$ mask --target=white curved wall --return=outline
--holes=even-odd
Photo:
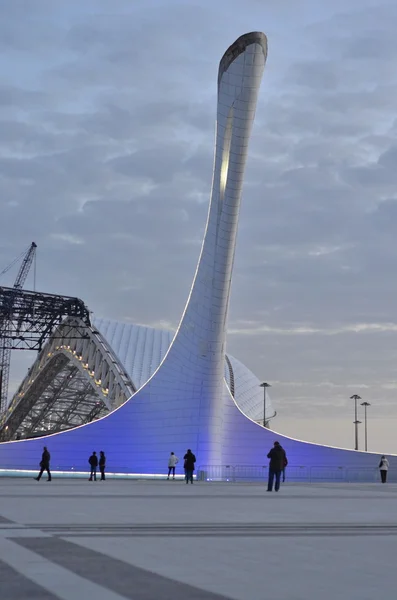
[[[174,333],[170,331],[101,318],[95,318],[92,323],[106,340],[130,377],[137,390],[146,383],[158,367],[169,349]],[[228,355],[234,374],[234,398],[240,409],[249,417],[254,420],[261,420],[263,416],[263,391],[259,386],[261,381],[243,364],[233,356]],[[267,393],[266,404],[266,412],[269,418],[274,413],[270,397]],[[226,361],[224,361],[224,377],[230,389],[230,372]]]
[[[251,419],[255,421],[259,421],[263,420],[263,412],[264,396],[263,389],[259,387],[261,382],[245,365],[231,355],[227,355],[230,361],[234,372],[235,391],[234,398],[236,403],[242,412]],[[266,419],[271,418],[274,414],[274,409],[271,400],[270,395],[267,390],[266,397]],[[229,373],[224,377],[229,385]]]

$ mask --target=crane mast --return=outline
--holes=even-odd
[[[25,255],[18,273],[13,287],[16,289],[22,289],[25,282],[31,266],[36,252],[37,244],[33,241]]]
[[[13,318],[13,313],[14,297],[10,296],[6,307],[3,307],[3,315],[5,315],[0,321],[0,339],[3,343],[0,344],[0,414],[4,412],[7,408],[8,391],[11,356],[11,340],[9,335]],[[25,253],[13,287],[16,292],[22,289],[27,277],[35,256],[37,245],[33,241]],[[8,271],[7,267],[3,272]]]

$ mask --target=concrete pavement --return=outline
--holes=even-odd
[[[397,580],[395,564],[397,485],[361,484],[284,485],[279,493],[267,494],[265,485],[200,483],[188,486],[178,481],[145,482],[129,481],[90,482],[63,479],[50,482],[0,478],[0,578],[3,598],[16,600],[24,598],[77,600],[93,596],[97,599],[172,600],[192,599],[273,600],[333,600],[337,598],[353,600],[394,599]]]

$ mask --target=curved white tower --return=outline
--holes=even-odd
[[[51,450],[53,470],[86,469],[86,462],[93,449],[106,451],[109,470],[114,472],[163,473],[170,450],[181,456],[190,447],[198,457],[198,465],[263,465],[264,455],[274,440],[274,433],[257,425],[240,412],[224,381],[225,342],[227,318],[242,186],[249,139],[255,112],[258,91],[266,61],[267,45],[265,34],[254,32],[242,36],[227,50],[220,63],[218,79],[218,98],[215,155],[211,199],[205,235],[194,280],[181,322],[167,353],[149,380],[122,406],[107,416],[90,424],[44,438],[0,444],[0,466],[4,469],[35,468],[44,442]],[[325,466],[333,466],[338,472],[341,467],[363,468],[372,473],[375,458],[368,453],[361,453],[312,444],[277,435],[287,452],[291,464],[321,469]]]
[[[181,430],[186,430],[185,445],[195,447],[197,453],[204,457],[208,464],[219,464],[222,459],[222,441],[225,344],[226,326],[243,179],[250,135],[255,113],[258,92],[267,56],[267,40],[263,33],[254,32],[241,36],[225,53],[220,63],[218,78],[218,98],[214,166],[211,198],[205,235],[198,265],[188,301],[175,337],[165,358],[154,376],[133,398],[133,404],[139,405],[140,423],[145,413],[150,421],[145,423],[145,430],[153,431],[153,415],[160,415],[163,431],[157,434],[169,444],[181,436]],[[170,447],[165,445],[161,453]]]

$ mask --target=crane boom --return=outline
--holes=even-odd
[[[3,337],[4,341],[0,350],[0,414],[6,410],[7,406],[8,391],[11,355],[11,346],[8,334],[10,330],[13,317],[13,310],[14,298],[12,295],[6,308],[6,316],[0,322],[0,341]],[[25,254],[14,284],[15,294],[18,290],[22,289],[35,256],[37,245],[33,241]],[[7,268],[3,273],[9,269]]]
[[[25,282],[31,266],[36,252],[37,244],[33,241],[27,252],[23,260],[16,279],[13,287],[16,289],[22,289]]]

